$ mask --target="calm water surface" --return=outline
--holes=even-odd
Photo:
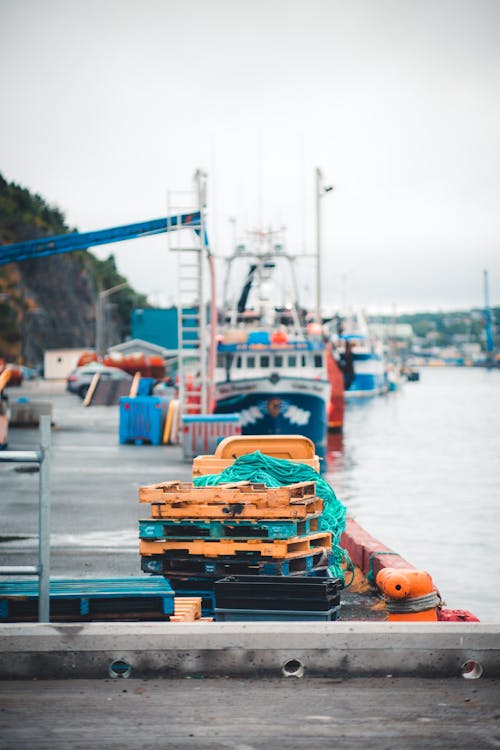
[[[448,607],[470,610],[484,622],[500,622],[500,372],[469,368],[421,368],[419,382],[405,383],[400,391],[347,406],[343,437],[330,435],[327,478],[352,515],[367,531],[418,567],[426,569],[432,576]]]

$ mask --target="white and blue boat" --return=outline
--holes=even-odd
[[[281,244],[273,244],[273,233],[258,233],[253,247],[239,246],[234,256],[228,259],[229,269],[236,260],[246,261],[246,273],[239,273],[240,286],[243,279],[243,288],[237,300],[225,307],[223,329],[218,343],[215,376],[215,413],[239,413],[243,434],[252,435],[277,434],[301,434],[312,440],[319,456],[326,456],[327,421],[331,390],[326,364],[327,348],[321,334],[321,327],[306,327],[304,313],[295,302],[290,303],[280,300],[283,291],[280,287],[286,285],[283,264],[291,266],[293,258],[283,251]]]
[[[344,371],[345,385],[344,397],[347,401],[362,398],[376,396],[387,392],[389,386],[387,376],[386,365],[382,342],[371,336],[365,321],[361,313],[357,312],[353,316],[341,319],[339,327],[338,346],[341,367]]]

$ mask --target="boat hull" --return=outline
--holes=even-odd
[[[353,359],[354,371],[355,375],[353,381],[344,394],[346,400],[376,396],[381,394],[387,392],[388,388],[383,359],[375,355],[365,355],[357,356],[355,355]]]
[[[216,385],[215,406],[215,413],[236,413],[240,415],[242,434],[249,435],[282,434],[302,434],[314,442],[317,454],[321,457],[326,456],[327,414],[331,387],[329,381],[323,380],[311,381],[298,378],[280,378],[278,383],[271,382],[269,378],[224,382]]]

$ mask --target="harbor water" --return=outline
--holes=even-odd
[[[371,534],[410,562],[430,572],[448,608],[469,609],[484,622],[500,622],[500,372],[476,368],[427,367],[420,370],[420,381],[406,383],[398,390],[383,396],[347,404],[343,436],[329,435],[328,469],[326,477],[353,517]]]

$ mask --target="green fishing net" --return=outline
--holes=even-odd
[[[344,580],[343,570],[341,566],[343,562],[351,564],[346,551],[339,546],[340,538],[346,524],[346,508],[337,498],[331,486],[311,467],[307,465],[273,457],[263,454],[259,450],[237,458],[233,464],[219,474],[206,475],[193,479],[195,486],[214,486],[220,484],[247,481],[264,484],[268,487],[278,487],[301,482],[316,482],[316,494],[325,502],[319,525],[321,531],[330,531],[332,535],[332,562],[330,569],[332,575]]]

